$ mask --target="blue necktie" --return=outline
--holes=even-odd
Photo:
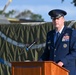
[[[55,35],[54,43],[56,43],[56,41],[57,41],[60,34],[58,31]]]

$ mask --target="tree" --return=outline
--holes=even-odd
[[[18,14],[19,11],[15,10],[11,10],[6,13],[5,11],[4,15],[7,17],[15,18],[15,15]]]
[[[74,0],[70,3],[75,5],[73,6],[76,6],[76,0]],[[66,0],[61,0],[63,2]]]
[[[38,21],[44,21],[44,20],[40,14],[36,14],[32,12],[29,10],[25,10],[23,11],[16,16],[15,17],[17,18],[26,19]]]
[[[3,10],[0,10],[0,14],[2,14]]]
[[[17,10],[12,10],[8,11],[7,13],[5,12],[3,13],[5,16],[5,17],[9,18],[7,17],[13,18],[24,19],[29,20],[40,21],[44,21],[44,20],[40,14],[36,14],[32,12],[29,10],[25,10],[21,12],[20,12]],[[0,13],[1,15],[2,13],[2,12],[1,10]]]

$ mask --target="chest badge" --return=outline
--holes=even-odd
[[[67,44],[63,44],[63,47],[66,48],[67,46]]]

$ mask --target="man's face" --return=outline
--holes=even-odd
[[[62,16],[59,18],[53,19],[52,21],[55,28],[62,28],[64,25],[64,17]]]

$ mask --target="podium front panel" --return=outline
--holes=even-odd
[[[41,72],[41,68],[39,67],[15,67],[13,71],[13,75],[41,75],[42,73]]]

